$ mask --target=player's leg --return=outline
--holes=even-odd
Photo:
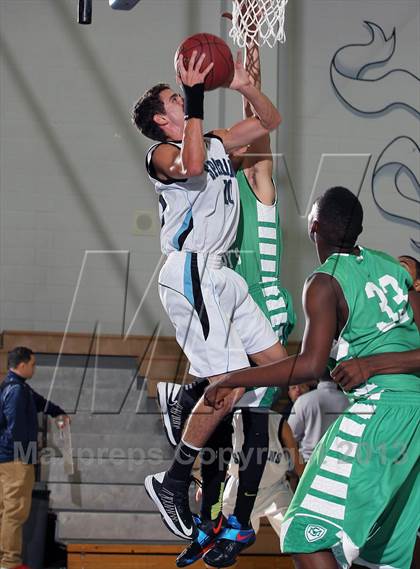
[[[284,346],[278,341],[278,342],[266,349],[257,353],[249,354],[250,359],[258,366],[269,364],[280,360],[288,356],[287,352]]]
[[[252,528],[250,522],[251,513],[254,507],[258,492],[259,485],[263,474],[268,454],[268,414],[251,411],[248,407],[270,407],[276,390],[263,388],[248,391],[241,399],[238,405],[242,410],[242,421],[244,428],[243,436],[244,442],[240,457],[241,465],[239,472],[239,482],[238,493],[234,510],[216,544],[205,556],[205,561],[208,565],[216,567],[233,565],[239,553],[255,541],[255,533]],[[247,352],[256,364],[262,365],[269,362],[276,361],[287,355],[283,347],[279,342],[268,321],[261,310],[245,289],[241,301],[236,304],[236,308],[232,315],[232,320],[244,345]],[[243,287],[243,280],[236,274],[236,290],[241,291]],[[253,326],[248,326],[251,321]]]
[[[279,337],[283,344],[294,325],[295,317],[292,304],[285,289],[281,289],[276,285],[275,289],[280,297],[285,308],[280,324],[276,319],[279,315],[276,313],[271,316],[274,333],[270,329],[267,336],[267,320],[261,328],[262,310],[268,320],[270,314],[270,302],[271,296],[266,299],[260,288],[254,290],[252,298],[248,295],[245,281],[235,274],[235,292],[224,293],[220,300],[222,309],[229,313],[229,320],[234,320],[234,324],[246,346],[251,358],[255,365],[262,365],[276,361],[287,355],[285,350],[278,342]],[[175,446],[179,443],[185,423],[193,408],[203,394],[209,382],[204,378],[198,378],[193,383],[181,386],[173,383],[160,382],[157,387],[158,402],[162,412],[166,434],[171,445]],[[243,407],[251,404],[255,406],[270,407],[276,388],[258,388],[253,396],[253,390],[249,390],[249,394],[244,398]],[[249,324],[250,320],[260,331],[259,335],[249,335],[250,328]],[[238,289],[240,293],[240,307],[230,314],[237,301]]]
[[[223,497],[227,470],[232,456],[232,436],[233,432],[232,421],[232,415],[230,414],[221,422],[207,442],[201,458],[201,475],[203,486],[201,508],[201,518],[204,520],[217,520],[222,509]]]
[[[394,497],[410,478],[418,460],[418,445],[420,424],[418,398],[415,393],[385,393],[381,393],[381,399],[355,404],[331,426],[317,447],[302,477],[282,527],[281,544],[283,552],[294,554],[301,565],[312,559],[311,554],[331,550],[340,567],[347,569],[359,555],[359,551],[373,553],[368,547],[382,515],[387,507],[386,497]],[[382,558],[374,565],[379,567],[386,566],[408,569],[409,565],[400,548],[393,547],[389,554],[396,555],[389,564],[382,564]],[[404,555],[409,547],[413,548],[416,529],[414,524],[411,530],[405,525]],[[385,541],[392,540],[392,531],[382,535]]]
[[[260,482],[262,478],[267,460],[269,443],[269,414],[265,412],[259,412],[249,408],[241,409],[244,441],[239,458],[239,481],[236,500],[232,515],[229,516],[226,527],[222,532],[215,545],[205,556],[205,562],[209,565],[215,567],[226,567],[234,564],[238,555],[255,542],[255,532],[251,524],[251,517],[257,497]]]
[[[252,517],[256,509],[260,514],[262,516],[266,516],[273,529],[280,539],[281,531],[281,527],[284,521],[287,510],[293,498],[293,493],[289,483],[286,478],[282,478],[278,483],[263,489],[259,493]]]
[[[165,523],[172,532],[185,539],[193,539],[197,536],[197,532],[188,503],[188,489],[191,479],[191,472],[195,461],[208,439],[225,416],[229,414],[234,405],[244,392],[240,389],[239,391],[235,390],[225,399],[226,403],[222,408],[215,410],[205,405],[203,397],[195,407],[189,418],[183,437],[175,452],[175,456],[171,466],[168,471],[146,477],[145,482],[146,490],[159,509]]]
[[[200,377],[213,376],[210,381],[226,371],[248,367],[248,360],[240,339],[234,328],[229,328],[229,319],[220,306],[219,297],[225,287],[226,276],[219,270],[210,271],[205,268],[203,259],[193,254],[183,254],[170,257],[161,272],[159,279],[161,300],[176,330],[177,341],[183,349],[191,364],[191,372]],[[203,397],[195,406],[189,418],[181,441],[176,450],[174,460],[168,471],[147,477],[144,482],[146,490],[159,509],[164,521],[172,532],[185,539],[194,539],[198,533],[188,504],[188,490],[193,465],[197,456],[222,419],[226,416],[243,393],[243,389],[239,388],[231,391],[224,406],[217,410],[205,405]]]
[[[158,402],[163,416],[165,432],[171,445],[175,446],[179,443],[185,423],[193,408],[203,394],[208,384],[207,378],[198,378],[190,384],[179,385],[175,383],[163,382],[158,383],[157,388]],[[261,309],[270,322],[282,345],[287,344],[287,339],[294,326],[296,318],[291,297],[287,290],[282,288],[276,283],[273,288],[273,284],[270,289],[274,288],[274,292],[271,296],[265,297],[260,287],[255,287],[249,291],[253,299]],[[253,354],[253,359],[262,365],[280,357],[278,342],[261,353]],[[277,389],[271,388],[265,391],[265,406],[269,407],[269,401]],[[278,310],[273,310],[272,303],[273,299],[283,307],[284,312],[278,315]]]
[[[263,365],[280,360],[287,356],[287,352],[280,342],[277,333],[271,328],[271,323],[265,315],[263,311],[248,292],[246,283],[239,275],[235,274],[232,278],[232,288],[241,292],[241,302],[231,303],[234,307],[231,311],[231,319],[249,358],[256,365]],[[278,388],[264,388],[248,389],[238,407],[262,407],[269,408],[272,402],[274,394]],[[222,300],[229,299],[229,294],[225,294]],[[225,311],[229,311],[229,305],[224,306]],[[260,304],[266,300],[260,298]],[[235,296],[233,291],[230,296]]]
[[[330,551],[320,551],[315,553],[309,554],[299,554],[293,555],[293,559],[294,563],[296,569],[341,569],[334,556]]]
[[[269,437],[269,413],[255,411],[251,408],[246,408],[242,410],[242,419],[244,431],[244,442],[240,456],[239,483],[237,498],[237,502],[234,511],[234,515],[242,526],[249,526],[252,512],[258,492],[259,485],[262,478],[268,457]],[[252,468],[248,466],[252,464]]]
[[[161,381],[157,385],[157,399],[162,415],[166,435],[170,444],[175,447],[179,444],[185,424],[194,407],[204,393],[205,389],[209,384],[208,378],[198,378],[190,384],[181,385],[177,383]]]
[[[375,531],[366,544],[361,550],[357,562],[362,566],[374,565],[380,567],[397,567],[403,569],[409,569],[411,565],[417,536],[416,530],[420,525],[420,512],[419,508],[420,498],[420,458],[401,488],[395,495],[375,524]]]
[[[207,442],[201,454],[200,469],[201,469],[202,489],[200,515],[195,517],[196,525],[199,531],[197,536],[184,550],[178,557],[176,563],[178,567],[184,567],[190,565],[201,558],[214,543],[221,531],[223,519],[222,512],[222,506],[226,475],[232,452],[232,415],[229,415],[221,422]]]

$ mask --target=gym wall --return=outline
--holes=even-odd
[[[161,334],[174,335],[160,304],[155,283],[160,256],[156,198],[143,167],[148,143],[130,124],[130,107],[143,91],[160,80],[174,84],[173,53],[184,36],[203,30],[226,37],[228,27],[218,16],[231,5],[227,0],[143,0],[128,13],[111,11],[106,0],[93,0],[93,24],[87,27],[76,24],[77,0],[0,0],[0,114],[0,329],[11,329],[89,332],[99,320],[101,331],[111,333],[151,334],[159,324]],[[330,185],[344,185],[359,193],[365,210],[365,229],[362,244],[398,255],[403,252],[418,256],[420,238],[418,180],[419,109],[418,92],[418,4],[408,0],[291,0],[287,8],[287,43],[272,50],[262,49],[263,88],[277,103],[285,120],[272,140],[286,246],[283,261],[284,284],[292,291],[300,322],[293,337],[301,337],[303,319],[300,307],[301,284],[317,263],[314,250],[306,235],[306,214],[312,200]],[[206,95],[206,128],[228,126],[240,118],[239,96],[222,90]]]

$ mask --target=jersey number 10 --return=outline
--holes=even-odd
[[[232,196],[232,180],[230,179],[224,179],[224,201],[225,205],[234,204],[234,202]]]

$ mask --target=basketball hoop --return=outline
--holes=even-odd
[[[284,30],[285,14],[285,10],[288,0],[233,0],[232,25],[229,35],[233,40],[235,44],[242,48],[247,44],[251,45],[254,43],[260,45],[266,44],[272,48],[277,42],[284,43],[286,39]]]

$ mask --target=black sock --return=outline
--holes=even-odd
[[[221,512],[223,501],[223,494],[225,483],[226,475],[232,452],[232,415],[230,414],[222,421],[207,442],[205,447],[202,452],[201,461],[202,492],[201,515],[202,521],[215,520]]]
[[[239,476],[239,484],[234,513],[241,525],[250,526],[250,519],[257,495],[260,482],[264,471],[268,456],[269,436],[268,425],[269,417],[268,413],[255,412],[248,408],[241,410],[244,430],[244,444],[240,455]]]
[[[181,440],[175,452],[175,456],[172,464],[167,473],[170,478],[179,481],[184,481],[188,483],[194,463],[201,449],[192,448]]]
[[[237,497],[234,512],[234,514],[242,527],[248,527],[251,525],[250,520],[251,514],[254,507],[258,491],[258,487],[256,490],[255,488],[251,489],[243,486],[240,483],[238,486]]]

